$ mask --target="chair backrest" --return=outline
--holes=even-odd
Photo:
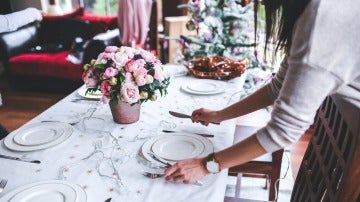
[[[324,201],[359,201],[360,197],[360,132],[360,111],[359,107],[343,99],[340,99],[335,96],[331,96],[326,99],[318,111],[314,125],[314,131],[300,167],[294,186],[292,193],[291,200],[295,202],[302,201],[311,201],[315,202]]]

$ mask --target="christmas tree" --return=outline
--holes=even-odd
[[[261,86],[265,83],[270,80],[274,69],[270,63],[266,62],[263,53],[264,44],[259,42],[264,42],[264,8],[258,8],[257,16],[254,15],[254,4],[247,0],[191,0],[186,4],[180,5],[177,7],[187,9],[190,18],[185,27],[191,31],[196,29],[197,36],[187,36],[181,35],[178,41],[182,46],[181,56],[177,58],[187,61],[197,57],[214,56],[224,56],[237,61],[247,58],[249,62],[248,72],[246,82],[244,85],[245,95]],[[255,21],[257,29],[255,29]]]
[[[191,17],[187,23],[186,28],[191,31],[196,30],[198,36],[187,36],[181,35],[179,42],[183,48],[182,52],[183,58],[187,61],[197,57],[212,56],[224,56],[236,60],[240,60],[246,58],[250,60],[250,68],[267,65],[263,60],[263,57],[259,57],[255,54],[260,47],[259,43],[260,39],[263,35],[261,31],[257,31],[256,38],[258,39],[255,42],[254,21],[254,5],[248,1],[230,0],[207,0],[203,1],[195,0],[189,0],[188,4],[179,5],[178,8],[186,8]],[[259,17],[256,24],[259,28],[263,27],[263,20]],[[257,41],[257,46],[254,45]]]

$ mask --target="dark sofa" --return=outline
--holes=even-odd
[[[100,28],[108,28],[103,23],[109,23],[98,19],[91,21],[87,20],[82,17],[78,18],[67,17],[65,18],[51,18],[24,26],[15,31],[0,34],[0,58],[4,65],[7,77],[13,87],[25,89],[70,92],[83,84],[81,77],[83,70],[83,64],[88,63],[92,58],[96,58],[98,54],[104,50],[105,46],[110,45],[120,46],[119,37],[119,32],[116,28],[108,32],[98,33],[104,31]],[[78,60],[77,64],[69,61],[69,55]]]

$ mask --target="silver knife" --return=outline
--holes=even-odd
[[[148,154],[149,154],[151,158],[160,163],[166,166],[166,168],[173,166],[168,162],[155,154],[151,152],[148,152]]]
[[[36,160],[28,158],[24,158],[9,156],[0,154],[0,158],[2,158],[14,160],[20,161],[34,163],[39,164],[42,163],[38,160]]]
[[[208,134],[195,133],[191,132],[187,132],[185,133],[190,133],[198,135],[205,137],[209,137],[210,138],[214,137],[214,135]],[[178,133],[183,131],[176,131],[166,130],[162,130],[162,132],[169,133]]]
[[[186,114],[181,113],[172,111],[169,111],[169,113],[173,116],[180,118],[191,118],[191,116]],[[220,125],[220,123],[212,122],[210,123]]]
[[[99,99],[93,98],[95,99],[91,98],[75,98],[70,101],[72,102],[87,101],[95,101],[99,102]]]

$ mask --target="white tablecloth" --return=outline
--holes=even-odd
[[[92,106],[97,106],[93,117],[100,117],[104,120],[94,124],[88,125],[88,132],[81,131],[81,124],[75,125],[73,134],[65,142],[50,148],[38,151],[28,152],[20,152],[8,150],[1,140],[0,153],[5,155],[20,156],[41,160],[41,164],[36,164],[4,159],[0,158],[0,178],[8,178],[8,184],[0,197],[23,185],[44,180],[62,179],[80,185],[85,191],[89,202],[99,202],[111,197],[113,201],[152,202],[167,201],[214,201],[218,202],[223,201],[227,180],[227,169],[216,175],[209,175],[202,180],[204,184],[200,186],[189,184],[166,182],[164,178],[150,179],[143,176],[141,171],[146,167],[138,154],[139,150],[148,137],[157,136],[165,121],[176,124],[175,130],[185,130],[191,132],[210,133],[216,136],[210,139],[214,145],[216,151],[232,145],[235,126],[235,120],[226,121],[218,125],[211,124],[207,127],[192,123],[190,119],[181,119],[173,117],[167,112],[171,110],[190,114],[195,108],[204,107],[215,109],[224,107],[230,102],[235,102],[239,97],[237,93],[241,88],[245,78],[241,77],[228,81],[222,81],[226,86],[225,92],[217,95],[195,95],[184,92],[179,88],[185,83],[198,80],[190,76],[172,77],[168,95],[161,97],[155,102],[150,101],[142,104],[140,120],[132,124],[117,124],[113,121],[108,105],[96,104],[90,101],[70,102],[75,98],[79,98],[77,90],[26,124],[38,123],[42,120],[56,119],[66,122],[87,110]],[[108,131],[118,139],[120,147],[116,147],[112,157],[116,169],[124,186],[120,189],[113,179],[98,175],[100,173],[114,177],[115,173],[109,166],[109,161],[101,161],[101,154],[95,155],[87,160],[80,160],[94,151],[94,145],[101,147],[106,158],[110,156],[113,140],[108,133],[104,133],[93,131],[89,128],[94,126],[104,131]],[[177,68],[168,64],[165,68]],[[122,158],[126,153],[128,158]]]

